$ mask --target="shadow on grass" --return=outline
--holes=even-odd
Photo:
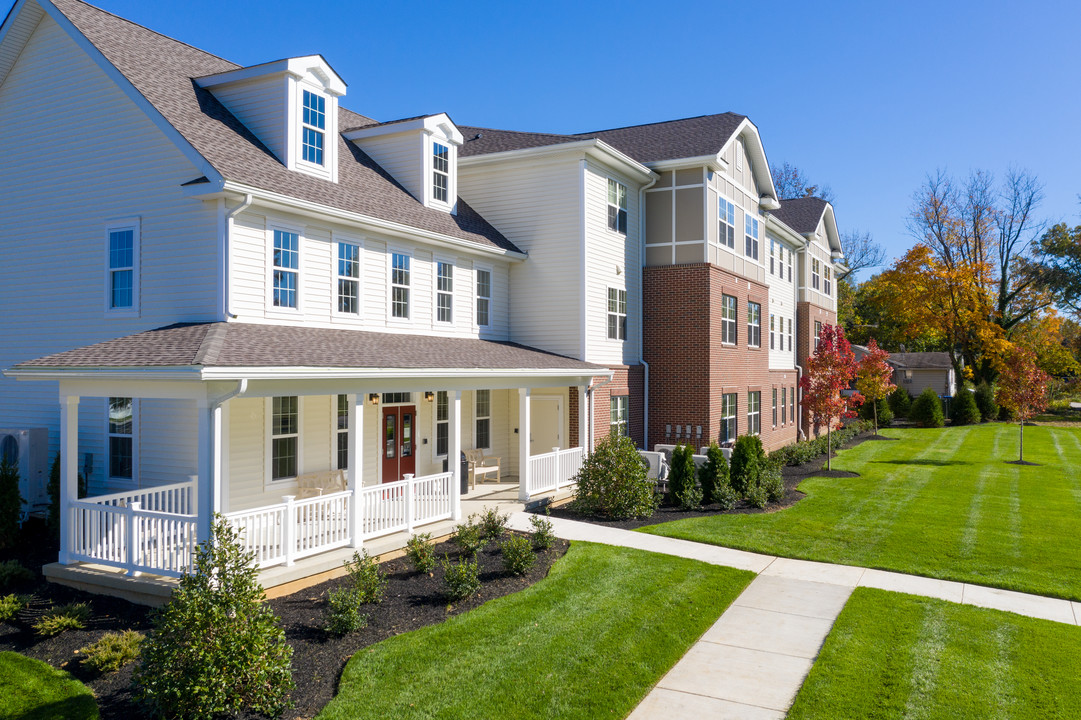
[[[1025,466],[1042,466],[1042,464],[1028,461],[1020,460],[1015,460],[1013,461],[1006,461],[1006,464],[1009,464]]]
[[[946,466],[968,465],[972,463],[963,461],[951,460],[912,459],[906,460],[872,460],[871,463],[901,465]]]

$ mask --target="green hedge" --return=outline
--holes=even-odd
[[[769,459],[782,465],[795,466],[803,464],[826,454],[828,441],[835,450],[857,436],[871,429],[871,424],[863,420],[849,423],[844,427],[831,433],[828,437],[824,434],[812,440],[802,441],[777,449],[769,454]]]

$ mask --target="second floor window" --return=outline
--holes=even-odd
[[[757,435],[761,433],[761,409],[760,405],[761,401],[761,393],[758,391],[748,393],[748,434]]]
[[[359,246],[353,243],[339,242],[338,247],[337,287],[338,295],[337,308],[339,313],[359,314],[359,290],[360,264]]]
[[[610,434],[620,436],[628,436],[629,396],[614,396],[610,398]]]
[[[793,333],[792,318],[787,319],[788,351],[793,351]]]
[[[745,213],[745,256],[757,261],[759,258],[759,221],[748,213]]]
[[[299,267],[299,236],[295,233],[275,229],[273,259],[274,268],[273,281],[273,303],[274,307],[297,308],[298,271]]]
[[[136,278],[136,237],[134,228],[125,228],[109,230],[109,309],[131,309],[135,307]]]
[[[734,441],[737,436],[737,421],[736,417],[737,409],[737,393],[722,394],[721,433],[721,442]]]
[[[324,165],[325,113],[325,98],[309,91],[304,89],[303,94],[302,141],[302,157],[304,161],[319,165]]]
[[[609,178],[608,183],[608,229],[624,234],[627,232],[627,187]]]
[[[487,270],[482,270],[478,269],[476,272],[476,305],[477,316],[476,321],[478,326],[485,327],[489,326],[491,322],[491,272]]]
[[[815,321],[814,326],[814,348],[817,350],[819,346],[820,336],[822,327],[822,323],[819,321]]]
[[[752,347],[759,347],[761,339],[761,304],[753,302],[748,302],[748,317],[747,321],[748,335],[748,345]]]
[[[608,288],[608,307],[607,322],[609,339],[626,340],[627,311],[627,301],[626,290]]]
[[[771,314],[770,317],[770,348],[771,350],[775,349],[775,315]]]
[[[817,290],[820,288],[820,261],[816,258],[812,258],[812,287]]]
[[[441,143],[433,142],[433,199],[440,202],[449,202],[449,185],[450,167],[449,148]]]
[[[452,323],[453,290],[453,264],[444,262],[437,262],[437,321],[443,323]]]
[[[719,200],[719,232],[718,239],[720,244],[734,250],[735,208],[734,204],[721,197]]]
[[[831,283],[831,269],[827,266],[823,268],[823,279],[824,283],[823,292],[827,295],[831,295],[832,286]]]
[[[109,397],[108,402],[108,477],[134,481],[134,404],[132,398]]]
[[[410,256],[403,253],[392,253],[391,286],[391,317],[408,319],[410,315]]]
[[[722,295],[722,343],[735,345],[737,341],[737,298],[734,296]]]
[[[474,440],[475,447],[479,449],[488,449],[491,447],[490,436],[490,431],[491,401],[490,390],[477,390],[475,400],[475,422],[476,432]]]

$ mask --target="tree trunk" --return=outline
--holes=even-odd
[[[874,417],[874,434],[876,438],[878,436],[877,413],[877,400],[872,400],[873,405]]]
[[[1019,462],[1023,462],[1023,419],[1019,419],[1019,434],[1020,438],[1019,447]]]
[[[827,419],[827,463],[826,467],[827,471],[831,471],[831,459],[832,453],[831,434],[832,424],[831,419]]]

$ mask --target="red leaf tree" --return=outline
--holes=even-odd
[[[817,348],[807,363],[806,371],[800,382],[804,394],[803,403],[816,427],[825,424],[827,429],[827,444],[831,443],[830,436],[833,423],[841,418],[854,416],[852,409],[862,402],[860,395],[844,396],[840,392],[847,388],[856,375],[857,362],[842,328],[838,326],[824,325],[821,330]],[[832,445],[827,453],[827,469],[831,469]]]
[[[1048,403],[1047,386],[1050,378],[1037,364],[1037,357],[1030,349],[1015,345],[1006,357],[998,379],[996,394],[997,403],[1011,411],[1018,417],[1020,429],[1019,456],[1018,463],[1023,463],[1023,432],[1024,422],[1045,409]]]
[[[856,379],[856,388],[866,401],[870,401],[873,405],[874,413],[874,432],[878,436],[877,413],[877,403],[897,387],[892,382],[893,368],[886,362],[889,357],[889,353],[878,346],[876,340],[872,338],[868,344],[868,352],[858,363]]]

